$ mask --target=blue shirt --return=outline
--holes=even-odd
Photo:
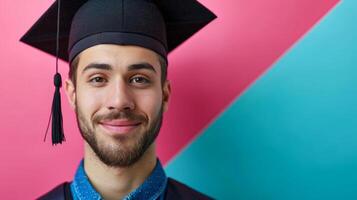
[[[160,200],[164,199],[165,191],[167,183],[167,177],[159,160],[157,160],[156,166],[148,178],[144,181],[145,182],[133,191],[129,193],[126,197],[122,198],[125,200]],[[74,200],[101,200],[103,199],[100,195],[94,188],[91,184],[85,172],[84,167],[84,161],[82,160],[79,165],[74,178],[70,186],[72,196]]]

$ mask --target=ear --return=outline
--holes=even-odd
[[[76,100],[76,93],[75,86],[71,80],[67,79],[65,83],[65,91],[69,102],[73,110],[75,110]]]
[[[163,86],[163,110],[165,113],[168,109],[168,106],[169,100],[171,93],[171,85],[169,80],[165,80],[165,82]]]

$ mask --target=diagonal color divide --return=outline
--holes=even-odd
[[[231,199],[254,200],[258,199],[289,200],[315,200],[319,199],[330,200],[357,200],[356,185],[357,173],[356,175],[357,158],[356,154],[357,128],[356,124],[357,114],[357,70],[356,66],[357,62],[357,25],[354,21],[357,17],[357,2],[353,0],[343,0],[330,12],[301,40],[283,56],[241,96],[236,100],[197,138],[166,167],[166,173],[218,199]]]
[[[305,33],[339,1],[337,0],[271,0],[267,1],[259,0],[237,0],[217,1],[202,0],[201,2],[215,13],[219,17],[187,42],[178,48],[170,57],[169,76],[173,85],[171,103],[161,133],[158,144],[158,151],[161,159],[166,162],[198,135],[206,127],[235,99]]]

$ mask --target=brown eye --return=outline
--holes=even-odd
[[[129,81],[131,82],[143,84],[148,83],[149,83],[151,82],[147,79],[143,77],[138,76],[133,78]]]
[[[105,79],[101,77],[95,77],[91,79],[90,78],[90,82],[100,83],[105,82]]]
[[[104,77],[98,76],[91,78],[88,82],[91,86],[96,87],[98,87],[105,86],[108,81]]]

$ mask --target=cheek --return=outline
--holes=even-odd
[[[81,111],[87,115],[91,115],[97,111],[99,108],[100,110],[101,100],[101,96],[104,96],[100,93],[91,91],[91,90],[86,89],[82,88],[78,88],[77,91],[77,98],[76,96],[77,101],[77,105],[81,110]]]
[[[162,95],[161,91],[156,91],[155,90],[151,91],[142,92],[139,94],[135,94],[136,104],[138,109],[144,112],[151,118],[155,117],[160,110],[160,109],[162,105]]]

